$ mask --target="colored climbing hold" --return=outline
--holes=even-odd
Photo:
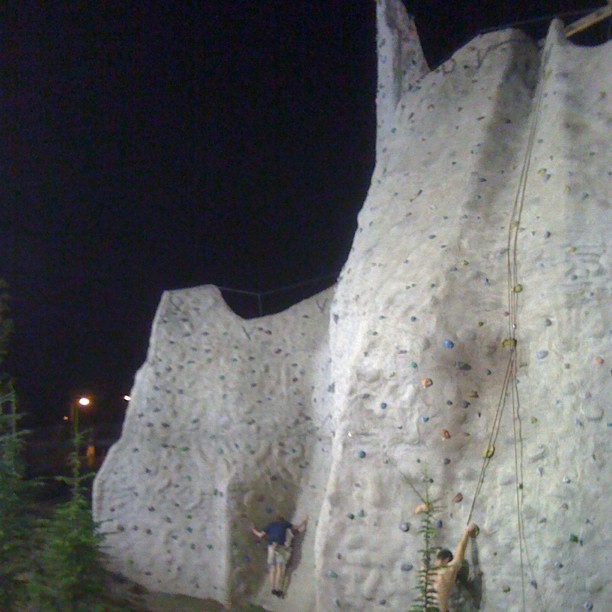
[[[424,378],[421,383],[424,388],[427,388],[433,385],[433,381],[429,378]]]
[[[401,566],[401,571],[406,572],[408,572],[412,570],[414,566],[410,563],[403,563]]]
[[[469,392],[468,397],[473,398],[479,398],[479,395],[477,391],[473,390],[474,391]]]
[[[353,520],[355,517],[356,516],[352,513],[348,513],[347,516],[350,520]]]
[[[538,587],[537,581],[535,579],[531,579],[529,582],[529,584],[533,587],[537,589]]]
[[[579,540],[578,536],[574,534],[570,534],[569,541],[573,543],[578,543],[579,541]]]
[[[586,610],[593,610],[593,603],[589,601],[588,601],[584,603],[583,608]]]
[[[537,424],[538,420],[537,417],[533,416],[532,416],[530,420],[531,424]]]
[[[444,439],[450,439],[451,437],[451,435],[449,431],[445,429],[441,431],[441,437]]]
[[[483,452],[482,457],[487,459],[492,458],[495,452],[495,447],[493,446],[488,446]]]
[[[410,528],[410,524],[407,522],[402,522],[400,525],[400,527],[401,531],[406,532],[408,532]]]
[[[596,365],[603,365],[604,361],[604,360],[602,357],[598,356],[593,359],[595,360],[593,360]]]
[[[455,368],[463,371],[467,371],[471,370],[471,366],[467,363],[459,361],[458,361],[454,363],[455,367]]]
[[[523,291],[523,287],[521,284],[517,284],[512,289],[514,293],[519,293]]]
[[[365,458],[366,456],[366,452],[364,450],[360,450],[359,452],[358,450],[357,456],[360,458]]]
[[[507,338],[503,340],[502,340],[501,344],[502,348],[512,347],[512,348],[516,347],[518,341],[514,338]]]
[[[435,528],[440,529],[443,527],[443,521],[439,519],[434,522],[434,524]]]
[[[455,503],[459,503],[463,500],[463,496],[462,493],[458,492],[452,499],[452,501]]]
[[[418,367],[417,363],[413,361],[412,363],[411,361],[411,367],[414,369],[418,368]]]
[[[327,574],[328,577],[334,579],[338,577],[337,573],[332,570],[329,570]]]
[[[443,462],[446,466],[447,465],[451,463],[451,459],[449,458],[444,458]]]
[[[387,404],[386,402],[382,402],[380,405],[380,408],[384,410],[385,409],[387,408]]]
[[[511,591],[511,587],[507,585],[503,585],[502,587],[502,591],[505,593],[507,593]]]
[[[536,357],[541,360],[546,358],[548,356],[549,352],[545,350],[541,350],[536,352]]]
[[[443,347],[447,349],[451,349],[454,348],[454,344],[451,340],[447,339],[445,339],[442,344],[443,344]]]
[[[421,415],[420,419],[423,423],[427,423],[429,421],[429,417],[424,415]]]

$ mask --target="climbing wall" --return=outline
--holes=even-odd
[[[230,607],[249,601],[270,610],[407,610],[417,593],[422,542],[415,510],[427,488],[436,501],[434,545],[454,548],[469,518],[482,529],[467,555],[474,583],[463,599],[485,610],[606,610],[612,598],[609,551],[611,394],[609,237],[611,233],[609,135],[612,116],[609,87],[610,47],[578,48],[564,40],[561,23],[553,23],[545,44],[536,44],[514,29],[477,37],[434,72],[427,72],[414,26],[398,0],[379,0],[379,63],[377,164],[352,247],[337,286],[278,315],[246,321],[232,314],[212,287],[165,293],[156,316],[148,358],[137,376],[121,439],[112,449],[94,484],[94,511],[108,533],[109,561],[115,569],[153,589],[214,599]],[[311,517],[284,601],[270,596],[265,581],[265,549],[249,536],[250,521],[261,527],[279,511],[295,521]]]
[[[232,313],[215,287],[205,287],[164,293],[154,322],[148,358],[137,375],[121,438],[112,448],[94,483],[94,512],[105,533],[112,569],[153,590],[213,599],[228,605],[235,600],[259,600],[265,577],[266,548],[250,534],[251,523],[261,528],[280,513],[289,517],[315,515],[320,506],[330,459],[329,448],[329,357],[327,335],[331,289],[279,315],[246,321]],[[301,583],[313,584],[313,567],[305,563],[291,578],[303,601],[314,600],[314,592],[302,593]]]
[[[609,262],[610,114],[610,48],[579,49],[566,42],[556,22],[542,51],[518,31],[503,31],[476,38],[436,71],[411,84],[396,106],[395,123],[381,147],[371,189],[361,214],[353,247],[338,284],[331,315],[332,378],[335,385],[333,464],[317,538],[318,610],[406,609],[415,596],[423,546],[414,511],[425,492],[425,478],[437,503],[435,544],[454,548],[464,528],[478,487],[472,519],[482,527],[476,548],[466,558],[482,573],[480,609],[545,610],[605,609],[610,602],[608,521],[610,480],[609,456],[610,332]],[[489,437],[497,429],[494,445]]]

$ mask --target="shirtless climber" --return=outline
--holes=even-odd
[[[455,550],[454,555],[449,549],[442,549],[437,553],[437,557],[433,567],[436,568],[432,573],[432,578],[433,588],[437,596],[438,604],[440,612],[449,612],[449,607],[448,603],[451,592],[464,559],[467,543],[470,536],[475,537],[478,533],[479,529],[474,523],[470,523],[465,529],[463,534]]]
[[[269,570],[269,578],[273,596],[274,595],[282,599],[286,567],[291,555],[290,540],[287,543],[287,531],[290,530],[291,535],[297,534],[305,528],[308,518],[298,525],[293,525],[282,516],[278,516],[277,520],[267,525],[262,531],[258,531],[253,525],[251,528],[252,533],[260,539],[266,537],[268,544],[268,551],[267,562]]]

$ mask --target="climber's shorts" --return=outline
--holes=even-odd
[[[289,559],[291,552],[289,548],[276,544],[272,544],[268,546],[268,555],[267,560],[268,566],[273,566],[286,565]]]

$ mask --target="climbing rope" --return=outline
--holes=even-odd
[[[520,397],[517,382],[517,343],[516,332],[518,325],[518,299],[523,287],[519,284],[518,267],[518,237],[525,198],[526,190],[539,116],[541,109],[546,73],[544,69],[547,63],[549,53],[543,58],[542,77],[539,88],[519,180],[508,227],[507,252],[507,291],[508,313],[508,336],[501,345],[509,348],[509,355],[503,382],[486,448],[483,454],[483,460],[474,495],[468,516],[467,523],[471,521],[475,508],[477,499],[484,483],[487,469],[495,453],[495,447],[501,426],[501,422],[508,395],[510,395],[512,407],[515,481],[515,494],[521,575],[522,597],[522,609],[526,610],[525,567],[525,559],[531,571],[532,567],[528,553],[522,512],[523,494],[523,458],[522,429],[520,413]]]

